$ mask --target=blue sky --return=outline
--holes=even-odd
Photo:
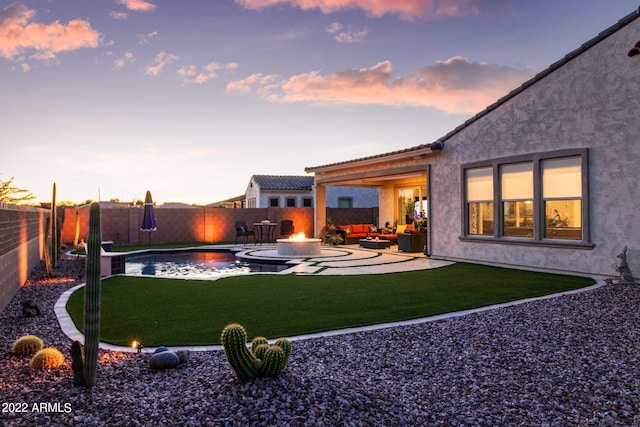
[[[387,152],[435,141],[479,111],[637,8],[639,4],[626,0],[224,0],[209,1],[141,0],[0,1],[0,181],[15,177],[14,185],[32,191],[39,201],[50,201],[52,184],[56,181],[58,201],[110,200],[139,201],[149,189],[156,202],[210,203],[243,194],[252,174],[305,175],[304,168]]]

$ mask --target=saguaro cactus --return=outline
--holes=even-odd
[[[84,296],[84,332],[85,338],[84,359],[84,379],[86,387],[92,387],[95,383],[97,366],[100,326],[100,285],[101,241],[100,208],[99,203],[91,203],[89,222],[89,232],[87,241],[86,270],[86,282]]]
[[[57,263],[59,242],[58,241],[58,223],[56,203],[56,184],[54,181],[53,186],[52,194],[51,213],[51,231],[50,229],[51,237],[51,263],[53,268],[55,268]]]
[[[44,254],[45,266],[47,273],[48,277],[54,277],[54,273],[51,261],[51,248],[50,229],[51,217],[46,217],[45,233]]]
[[[81,343],[77,340],[72,343],[71,349],[72,365],[72,369],[74,377],[74,385],[79,386],[85,386],[83,367],[84,363],[83,363]]]

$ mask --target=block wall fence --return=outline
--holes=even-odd
[[[143,213],[143,208],[131,207],[133,208],[119,208],[101,209],[102,238],[106,241],[112,241],[116,245],[156,244],[186,242],[206,242],[215,243],[235,241],[235,221],[244,220],[250,228],[255,223],[267,219],[278,224],[275,230],[275,237],[279,239],[280,221],[286,219],[293,220],[295,232],[303,232],[308,236],[314,236],[314,208],[239,208],[235,209],[215,208],[166,208],[155,209],[157,228],[156,232],[146,232],[140,231]],[[65,208],[61,242],[68,245],[75,241],[76,230],[80,239],[86,240],[88,232],[88,207],[80,208]],[[360,222],[377,224],[378,208],[352,208],[350,209],[327,209],[327,216],[335,219],[336,224],[346,224]]]
[[[18,206],[0,203],[0,310],[4,309],[11,299],[24,284],[30,273],[42,259],[44,252],[44,242],[46,219],[51,213],[48,209]]]

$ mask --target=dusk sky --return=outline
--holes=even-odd
[[[36,0],[0,3],[0,181],[15,177],[14,185],[32,191],[39,201],[50,202],[53,181],[57,184],[57,201],[81,202],[100,199],[141,200],[149,189],[157,203],[172,202],[206,204],[243,194],[252,174],[305,175],[304,168],[394,151],[434,141],[639,7],[635,0],[237,0]]]

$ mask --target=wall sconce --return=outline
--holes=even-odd
[[[640,54],[640,41],[636,42],[633,48],[628,52],[628,56],[631,57]]]
[[[444,142],[440,141],[436,141],[428,145],[432,152],[433,151],[439,151],[443,150],[444,146]]]
[[[131,345],[132,348],[137,349],[137,353],[141,353],[144,346],[138,341],[134,340]]]

